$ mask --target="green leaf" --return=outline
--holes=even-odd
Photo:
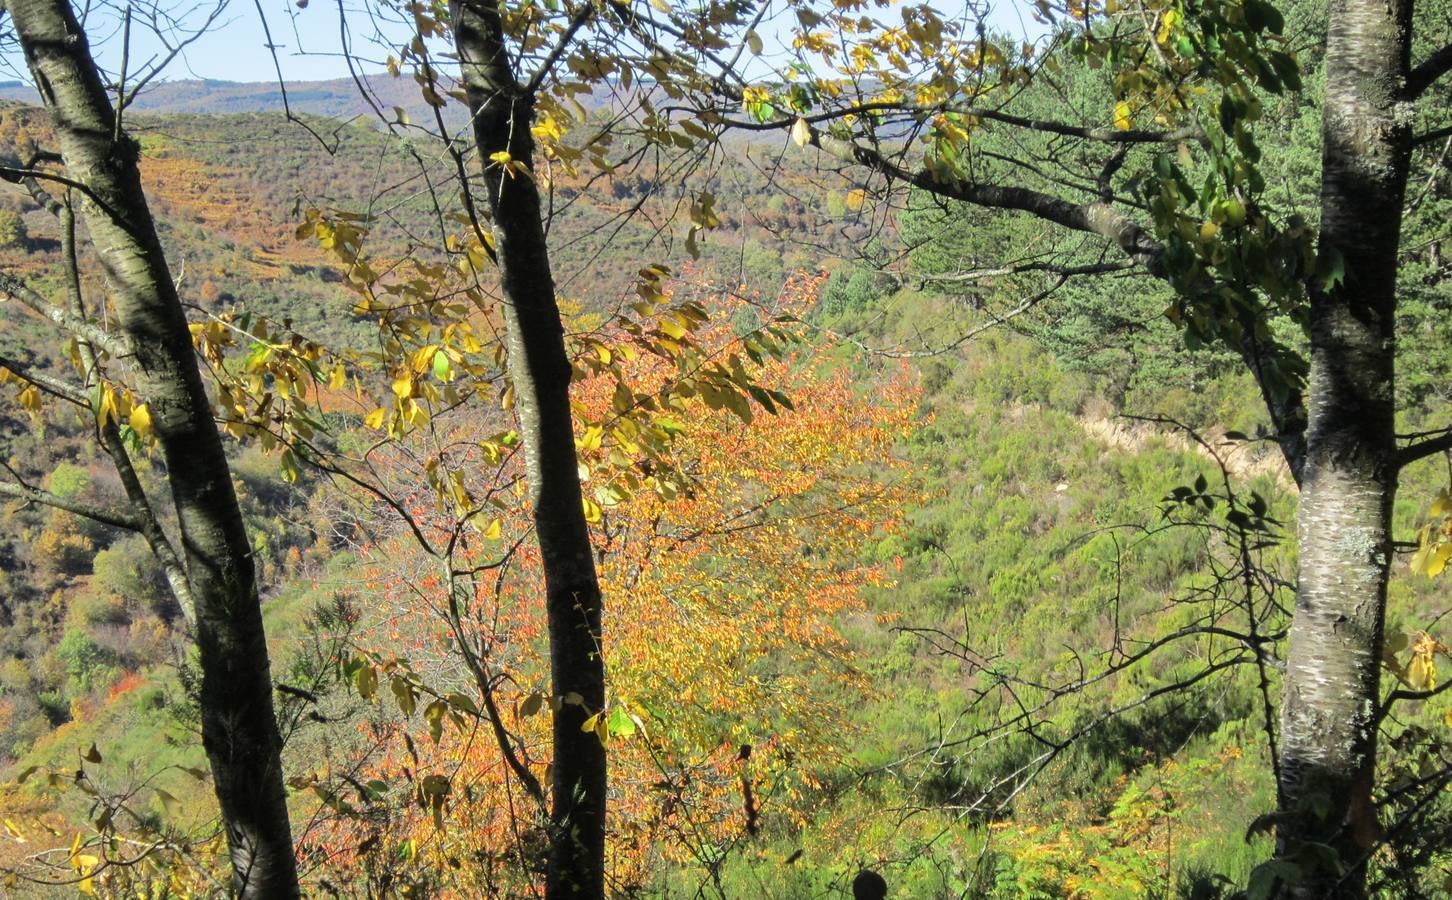
[[[1247,0],[1244,5],[1245,16],[1248,25],[1256,31],[1269,31],[1274,34],[1281,34],[1285,26],[1284,17],[1273,4],[1264,0]]]
[[[1322,280],[1324,290],[1333,290],[1345,281],[1345,260],[1339,250],[1333,247],[1325,249],[1318,258],[1318,273]]]
[[[365,665],[359,669],[355,679],[356,686],[361,699],[371,701],[376,692],[378,682],[377,671],[372,665]]]
[[[1251,872],[1246,893],[1247,900],[1270,900],[1274,895],[1279,884],[1293,884],[1299,881],[1302,875],[1301,868],[1288,860],[1274,859],[1257,865]]]
[[[480,715],[479,709],[471,698],[460,693],[454,692],[448,694],[446,699],[453,708],[470,714],[476,717]]]
[[[155,791],[155,795],[167,816],[172,817],[176,816],[180,811],[182,807],[181,803],[175,796],[164,790],[157,788]]]
[[[391,680],[391,689],[401,712],[406,717],[411,717],[416,707],[416,698],[414,688],[404,677],[394,676]]]
[[[610,712],[608,720],[608,730],[610,734],[618,737],[627,738],[634,736],[637,730],[636,723],[623,707],[617,706]]]
[[[434,700],[425,707],[424,716],[429,728],[431,738],[437,744],[440,740],[442,735],[444,719],[448,710],[448,704],[442,700]]]

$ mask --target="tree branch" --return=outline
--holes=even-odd
[[[1404,96],[1408,99],[1415,99],[1425,92],[1438,79],[1452,69],[1452,44],[1448,44],[1436,51],[1420,64],[1413,68],[1408,75],[1404,89]]]
[[[114,357],[123,358],[131,355],[131,348],[128,341],[105,330],[95,323],[53,305],[44,297],[29,287],[18,277],[9,273],[0,273],[0,299],[13,298],[79,339],[88,341]]]
[[[995,277],[1034,272],[1041,272],[1053,275],[1073,276],[1103,274],[1123,271],[1133,268],[1132,260],[1069,266],[1042,262],[1026,263],[947,274],[921,276],[920,281],[924,283],[930,282],[941,283],[972,282]]]
[[[1448,126],[1414,136],[1411,140],[1411,145],[1413,148],[1421,146],[1425,144],[1434,142],[1446,137],[1452,136],[1452,126]]]
[[[1404,467],[1421,459],[1443,452],[1452,451],[1452,426],[1436,437],[1414,443],[1400,449],[1396,454],[1395,461],[1398,467]]]
[[[125,511],[107,509],[56,495],[20,482],[0,481],[0,494],[62,510],[111,526],[132,531],[141,531],[141,523],[137,517]]]
[[[584,2],[571,18],[558,42],[524,87],[524,94],[534,94],[549,76],[555,66],[568,49],[576,34],[585,24],[595,9],[593,2]]]
[[[39,389],[60,399],[88,408],[91,402],[84,388],[56,377],[33,371],[29,365],[8,357],[0,356],[0,368],[6,369],[17,377],[34,385]]]
[[[98,422],[98,439],[112,462],[137,522],[137,530],[142,534],[162,570],[174,600],[187,623],[195,626],[195,600],[186,570],[174,546],[161,525],[114,420]],[[61,227],[61,240],[69,313],[82,321],[86,319],[76,246],[76,227],[75,212],[68,191],[64,204],[58,204],[57,214]],[[83,338],[77,340],[77,351],[85,376],[87,389],[97,383],[101,375],[93,343]]]
[[[861,116],[875,113],[896,112],[911,115],[916,118],[948,112],[984,119],[1033,131],[1117,145],[1142,144],[1167,144],[1184,142],[1205,143],[1207,139],[1204,131],[1197,125],[1166,131],[1076,126],[1048,120],[1033,119],[993,109],[945,104],[928,107],[896,102],[865,102],[801,117],[809,125],[838,120],[848,115]],[[727,118],[722,122],[732,129],[752,131],[787,130],[796,122],[798,118],[778,119],[760,123]]]
[[[960,180],[945,181],[925,171],[911,171],[886,158],[878,151],[853,142],[837,138],[809,126],[811,144],[847,162],[864,166],[891,179],[903,182],[939,196],[983,207],[1022,211],[1073,230],[1097,235],[1113,242],[1132,260],[1153,275],[1163,278],[1162,247],[1138,224],[1103,202],[1080,204],[1026,188],[978,184]]]

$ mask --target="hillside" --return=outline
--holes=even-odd
[[[1452,896],[1452,723],[1445,568],[1452,559],[1452,269],[1444,252],[1452,195],[1440,106],[1417,125],[1438,138],[1406,147],[1409,195],[1380,262],[1318,241],[1351,222],[1322,185],[1325,11],[1310,0],[1282,13],[1251,1],[1154,12],[1127,46],[1076,5],[1054,46],[1012,48],[915,6],[886,34],[851,4],[797,9],[800,49],[856,65],[857,81],[827,82],[803,62],[768,85],[703,76],[623,17],[621,42],[644,41],[640,59],[609,56],[606,9],[523,3],[520,45],[582,84],[578,111],[543,98],[520,133],[514,106],[479,109],[479,149],[412,125],[380,126],[350,80],[290,84],[291,121],[274,85],[158,80],[124,117],[88,130],[110,153],[84,171],[86,136],[34,106],[24,84],[0,91],[0,483],[0,893],[17,896],[223,897],[270,836],[279,884],[321,897],[553,897],[588,867],[595,897],[805,900],[854,895],[929,898],[1303,900],[1297,884],[1367,880],[1344,898]],[[641,4],[712,65],[741,8],[698,23],[678,5]],[[618,103],[614,88],[666,74],[712,96],[713,109]],[[1305,754],[1353,725],[1356,778]],[[380,103],[431,118],[408,78],[372,82]],[[1341,718],[1314,711],[1336,676],[1362,692]],[[1000,107],[964,114],[954,104],[991,73]],[[445,27],[417,6],[419,46]],[[761,34],[743,29],[740,55],[760,56]],[[1394,295],[1364,287],[1384,262]],[[880,89],[896,66],[914,96]],[[132,207],[138,181],[157,229]]]
[[[138,112],[160,112],[178,114],[229,115],[253,113],[279,113],[283,111],[283,92],[276,82],[235,82],[189,79],[156,81],[138,95],[131,108]],[[359,117],[371,117],[374,111],[360,95],[356,84],[350,77],[329,80],[294,82],[287,85],[287,101],[293,113],[347,121]],[[420,100],[417,88],[412,82],[376,75],[365,79],[369,90],[385,108],[396,106],[408,109],[415,118],[427,118],[429,107]],[[22,82],[2,82],[0,86],[0,100],[32,105],[39,101],[34,88]]]

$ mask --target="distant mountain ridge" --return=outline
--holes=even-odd
[[[159,82],[149,85],[138,97],[131,108],[140,111],[212,114],[279,112],[283,111],[283,94],[277,82],[236,82],[213,80],[191,79]],[[294,82],[287,84],[287,100],[293,112],[343,118],[374,114],[351,77],[327,80]],[[396,79],[381,73],[363,78],[385,112],[394,106],[402,107],[415,117],[427,111],[418,87],[411,79]],[[0,99],[37,105],[39,98],[32,86],[22,82],[0,82]]]

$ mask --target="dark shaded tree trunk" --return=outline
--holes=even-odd
[[[120,130],[80,25],[65,0],[9,0],[7,6],[40,94],[53,119],[67,176],[79,186],[84,218],[106,278],[121,331],[130,353],[128,364],[152,413],[153,429],[162,450],[178,519],[188,580],[195,608],[195,630],[203,673],[200,697],[203,737],[231,853],[234,891],[242,897],[291,898],[299,893],[280,759],[281,743],[273,711],[269,662],[250,546],[223,449],[194,357],[188,326],[142,188],[138,167],[139,147]]]
[[[538,189],[532,177],[490,159],[501,151],[533,173],[533,97],[519,84],[507,61],[498,6],[489,0],[451,4],[454,32],[473,121],[476,150],[481,161],[507,324],[508,368],[526,461],[536,534],[544,567],[553,695],[558,699],[576,695],[583,703],[558,703],[553,722],[551,837],[546,882],[546,897],[603,897],[606,791],[606,753],[601,741],[581,728],[587,716],[604,708],[605,675],[601,645],[601,595],[582,501],[569,392],[572,371],[555,296]]]
[[[1402,210],[1410,149],[1410,114],[1402,99],[1409,58],[1412,0],[1332,0],[1325,61],[1327,84],[1323,113],[1321,268],[1333,277],[1313,289],[1307,442],[1298,520],[1299,586],[1285,675],[1278,854],[1301,865],[1302,877],[1287,880],[1286,895],[1298,897],[1359,897],[1365,894],[1365,859],[1381,834],[1371,796],[1376,760],[1377,709],[1387,583],[1392,550],[1390,519],[1397,478],[1394,420],[1395,295]],[[1317,860],[1315,844],[1333,848],[1340,871]]]

